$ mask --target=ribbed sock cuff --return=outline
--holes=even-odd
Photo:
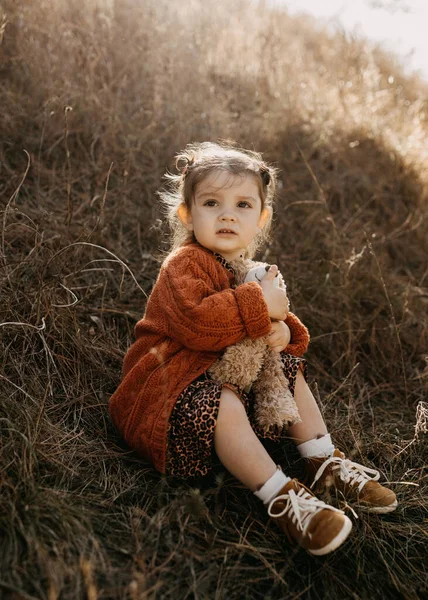
[[[265,504],[269,503],[291,478],[286,476],[283,472],[280,466],[278,464],[277,470],[265,483],[261,488],[261,489],[253,493],[259,498]]]
[[[315,438],[296,446],[302,457],[330,457],[334,453],[335,447],[332,442],[330,434],[326,434],[320,438]]]

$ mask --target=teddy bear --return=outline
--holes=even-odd
[[[209,375],[215,380],[221,383],[230,383],[238,386],[248,392],[251,388],[254,393],[254,415],[261,433],[267,436],[272,432],[279,433],[286,430],[289,426],[302,421],[292,393],[289,388],[289,382],[283,371],[280,354],[274,351],[267,345],[265,337],[254,339],[248,337],[240,342],[227,348],[222,355],[208,370]],[[240,258],[230,262],[235,274],[234,287],[250,281],[261,281],[270,267],[267,263],[254,261],[249,259]],[[290,329],[292,338],[286,349],[290,354],[301,355],[306,349],[309,339],[308,330],[293,313],[289,312],[285,321]],[[286,290],[286,286],[279,270],[274,280],[274,285]]]

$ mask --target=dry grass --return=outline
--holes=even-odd
[[[346,34],[330,37],[307,20],[289,18],[286,13],[257,9],[249,0],[200,2],[188,0],[15,2],[2,0],[0,20],[0,105],[1,279],[0,596],[13,599],[180,598],[282,598],[341,599],[420,598],[426,588],[427,492],[426,467],[427,213],[427,87],[416,79],[405,78],[393,58]],[[399,496],[400,506],[392,515],[358,518],[351,540],[335,553],[319,561],[290,546],[268,521],[257,500],[219,467],[205,480],[182,482],[160,476],[126,449],[110,423],[106,405],[120,378],[121,362],[159,267],[158,251],[166,248],[166,233],[153,195],[173,157],[188,141],[231,137],[262,152],[282,170],[282,188],[277,203],[275,240],[261,258],[279,263],[291,292],[294,310],[311,329],[310,379],[337,442],[353,457],[381,470]],[[299,474],[294,448],[272,446],[272,456],[293,474]]]

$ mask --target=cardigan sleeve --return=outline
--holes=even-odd
[[[289,327],[291,334],[291,338],[290,342],[283,351],[296,356],[302,357],[308,347],[310,337],[309,332],[305,325],[301,322],[297,316],[290,312],[286,317],[285,322]]]
[[[229,288],[218,291],[209,272],[194,261],[189,261],[184,269],[166,269],[160,274],[159,281],[163,296],[159,305],[168,335],[190,349],[202,351],[219,351],[248,337],[257,338],[268,334],[270,330],[270,320],[261,287],[255,282],[244,283],[235,289]]]

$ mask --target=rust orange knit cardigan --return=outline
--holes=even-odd
[[[212,252],[197,243],[188,242],[169,255],[163,264],[148,300],[143,318],[135,326],[135,340],[126,354],[123,365],[122,380],[109,402],[111,418],[129,446],[151,462],[157,470],[165,474],[165,462],[168,421],[176,400],[182,391],[217,360],[225,348],[247,337],[254,338],[267,335],[270,330],[270,320],[261,287],[255,282],[244,283],[234,289],[230,286],[234,276],[217,260]],[[291,342],[284,351],[301,356],[307,348],[309,337],[306,327],[291,312],[286,319],[292,334]]]

